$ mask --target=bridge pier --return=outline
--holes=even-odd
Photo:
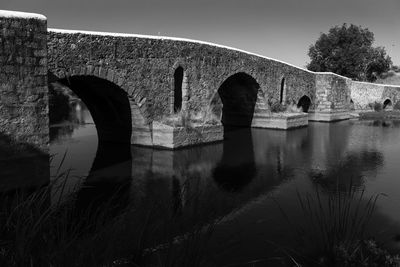
[[[3,44],[0,48],[0,59],[2,63],[0,70],[0,133],[4,135],[11,136],[16,143],[26,143],[34,146],[44,153],[48,153],[49,134],[47,72],[47,21],[45,16],[27,13],[6,11],[0,11],[0,26],[2,30],[0,33],[0,37]]]
[[[309,121],[316,121],[329,122],[334,121],[345,120],[350,118],[350,92],[351,94],[350,85],[352,80],[333,73],[316,73],[316,89],[315,109],[309,112]]]
[[[48,107],[47,66],[47,19],[42,15],[27,13],[7,11],[0,11],[0,40],[2,44],[0,48],[0,164],[0,191],[6,191],[21,187],[42,185],[49,181],[49,130]]]

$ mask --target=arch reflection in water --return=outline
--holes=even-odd
[[[102,214],[107,215],[102,219],[112,218],[116,216],[126,208],[129,203],[130,197],[130,190],[132,178],[132,165],[130,145],[126,143],[117,143],[99,142],[96,156],[88,176],[80,189],[77,193],[75,203],[78,216],[85,216],[90,217],[96,214]]]
[[[225,139],[223,146],[223,153],[222,158],[213,171],[213,178],[220,188],[226,191],[235,192],[240,191],[248,184],[252,181],[256,174],[256,168],[254,156],[252,135],[251,128],[243,128],[239,129],[230,127],[224,127]]]

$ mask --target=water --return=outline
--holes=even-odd
[[[82,119],[80,124],[64,124],[51,127],[51,153],[55,155],[51,171],[53,175],[63,156],[67,152],[61,171],[71,169],[66,192],[78,191],[78,203],[84,203],[92,199],[103,199],[113,194],[113,185],[123,186],[123,190],[118,191],[120,204],[134,203],[144,209],[149,208],[149,202],[155,199],[172,204],[174,213],[196,210],[198,221],[207,224],[219,219],[214,240],[209,250],[218,254],[216,261],[222,264],[246,262],[253,259],[261,259],[281,253],[280,248],[298,249],[303,245],[298,243],[293,228],[307,221],[299,206],[298,194],[314,193],[318,190],[323,193],[354,190],[364,191],[364,199],[374,194],[384,193],[379,199],[368,232],[391,249],[400,251],[400,246],[394,237],[400,234],[400,163],[400,121],[364,121],[352,120],[333,123],[310,123],[309,127],[288,131],[257,129],[243,129],[227,132],[224,142],[172,151],[133,146],[98,144],[96,130],[87,111],[83,108],[77,111]],[[190,198],[197,195],[195,203]]]

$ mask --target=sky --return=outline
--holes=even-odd
[[[309,46],[314,43],[322,32],[328,32],[329,28],[346,23],[352,23],[367,28],[375,34],[375,46],[384,46],[395,65],[400,65],[400,0],[214,0],[70,0],[0,0],[0,9],[39,13],[47,16],[49,28],[85,30],[158,35],[187,38],[211,42],[237,48],[287,62],[300,67],[305,67],[309,60],[307,53]]]

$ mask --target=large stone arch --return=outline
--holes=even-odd
[[[220,118],[224,126],[245,127],[251,127],[256,105],[260,96],[261,87],[255,78],[245,72],[235,72],[227,77],[219,86],[212,96],[210,103],[210,108],[215,115]]]
[[[133,88],[126,88],[125,81],[122,75],[115,71],[89,66],[77,68],[69,72],[58,72],[56,76],[52,72],[48,72],[49,84],[58,82],[69,87],[74,93],[78,95],[87,106],[95,122],[99,138],[99,141],[128,142],[135,144],[152,145],[151,132],[148,119],[149,115],[146,109],[146,98]]]

